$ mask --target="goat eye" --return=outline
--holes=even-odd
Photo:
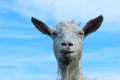
[[[57,31],[55,31],[52,33],[52,37],[53,39],[56,38],[61,38],[63,36],[61,32]]]
[[[58,35],[57,32],[53,32],[52,34],[53,36],[57,36]]]
[[[84,35],[83,32],[78,32],[77,35],[80,36]]]

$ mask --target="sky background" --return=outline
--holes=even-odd
[[[88,36],[87,37],[84,41],[84,45],[82,59],[82,68],[85,75],[87,76],[88,80],[120,80],[120,25],[120,0],[10,0],[12,1],[5,0],[1,0],[0,3],[0,80],[55,80],[57,76],[57,70],[58,70],[56,61],[53,52],[52,43],[53,45],[52,39],[49,37],[40,33],[34,26],[31,21],[31,17],[33,16],[37,18],[42,21],[43,21],[51,27],[55,27],[59,21],[66,21],[75,20],[78,24],[80,21],[82,27],[91,19],[92,19],[102,14],[104,18],[104,20],[99,30],[96,32]]]

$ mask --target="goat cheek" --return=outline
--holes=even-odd
[[[57,56],[57,52],[58,50],[56,42],[53,43],[55,44],[53,44],[55,56]]]
[[[76,41],[79,43],[76,44],[77,52],[78,54],[76,55],[81,56],[82,50],[82,48],[83,46],[81,41]]]
[[[53,47],[54,45],[54,50],[56,57],[58,55],[60,47],[59,41],[55,40],[54,43]]]

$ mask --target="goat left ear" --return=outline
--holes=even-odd
[[[88,22],[85,26],[84,28],[83,26],[84,35],[85,37],[89,34],[97,30],[100,26],[103,20],[103,16],[101,15],[97,17],[96,18],[89,21]]]
[[[52,29],[45,24],[44,22],[40,21],[37,19],[33,17],[31,18],[32,22],[38,30],[44,34],[51,36]]]

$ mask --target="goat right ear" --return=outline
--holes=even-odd
[[[46,34],[50,36],[52,31],[52,29],[47,26],[44,22],[40,21],[37,19],[33,17],[31,19],[32,22],[38,30],[44,34]]]
[[[83,29],[85,38],[88,34],[89,34],[96,31],[100,26],[102,24],[103,20],[103,16],[101,15],[89,21],[88,22],[84,28]]]

